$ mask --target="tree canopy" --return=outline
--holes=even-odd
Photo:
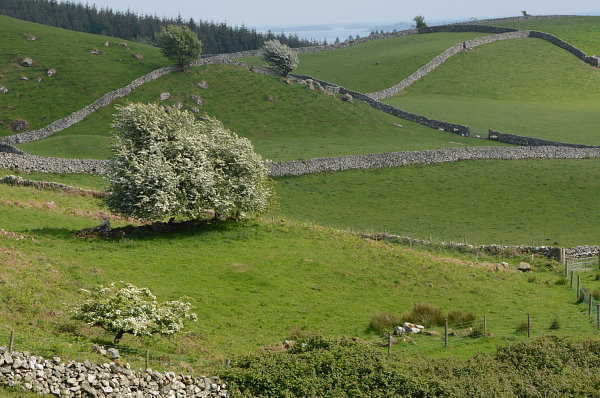
[[[197,121],[192,113],[153,104],[148,105],[136,103],[120,108],[113,125],[115,129],[113,147],[114,157],[111,162],[107,174],[109,184],[107,204],[115,212],[148,220],[159,220],[167,218],[198,219],[214,216],[219,219],[239,219],[267,211],[273,203],[274,194],[271,181],[268,177],[268,168],[260,155],[255,153],[249,140],[238,136],[224,127],[218,120],[208,117]]]
[[[190,30],[187,26],[169,25],[162,28],[160,32],[156,35],[156,40],[162,54],[182,67],[199,57],[202,50],[202,44],[195,33]]]

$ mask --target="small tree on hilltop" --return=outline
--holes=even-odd
[[[423,16],[419,15],[413,18],[413,20],[416,24],[416,28],[426,27],[427,25]]]
[[[246,215],[261,214],[268,210],[273,203],[273,193],[272,184],[268,177],[268,169],[260,155],[255,153],[249,140],[238,136],[228,130],[217,120],[208,117],[198,122],[191,113],[155,105],[145,105],[139,103],[120,108],[113,125],[116,129],[112,148],[114,155],[107,172],[109,184],[107,203],[109,208],[117,213],[149,220],[159,220],[167,218],[195,219],[206,218],[208,209],[214,211],[214,217],[220,219],[241,219]]]
[[[296,52],[291,49],[277,40],[270,40],[265,42],[262,48],[263,52],[262,58],[272,67],[277,70],[283,75],[286,76],[298,66],[298,58]]]
[[[156,34],[156,40],[162,54],[183,68],[187,64],[196,59],[200,56],[202,49],[202,42],[198,39],[197,35],[186,26],[172,25],[162,27],[160,32]]]
[[[137,336],[149,336],[153,334],[170,335],[175,333],[182,329],[186,319],[196,322],[197,318],[196,314],[190,312],[192,304],[179,301],[169,301],[162,303],[158,303],[155,296],[146,288],[139,288],[131,284],[120,282],[124,286],[119,289],[115,287],[114,283],[107,287],[99,286],[92,290],[81,289],[89,297],[86,301],[76,306],[73,312],[73,318],[87,323],[91,326],[97,326],[115,334],[114,343],[117,344],[124,334],[131,334]]]

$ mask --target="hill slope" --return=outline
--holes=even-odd
[[[454,44],[486,35],[485,33],[435,33],[431,34],[422,34],[372,41],[337,50],[314,53],[299,54],[299,64],[294,73],[312,76],[360,92],[367,93],[381,90],[391,87],[406,78],[439,54]]]
[[[291,87],[281,82],[279,78],[256,74],[239,67],[224,65],[209,65],[187,69],[184,73],[173,73],[138,88],[130,95],[100,110],[74,126],[47,139],[20,145],[23,150],[35,154],[66,157],[99,158],[109,157],[109,131],[116,105],[132,102],[157,102],[161,92],[169,92],[171,96],[164,104],[173,106],[180,102],[188,109],[199,106],[192,100],[192,95],[202,98],[201,114],[206,113],[222,121],[226,127],[250,139],[259,153],[272,160],[284,160],[357,154],[426,149],[457,146],[490,145],[495,143],[461,137],[455,134],[438,131],[379,112],[360,101],[349,103],[325,95],[318,90],[310,91],[305,85],[295,84]],[[203,80],[209,84],[208,89],[198,89],[197,82]]]
[[[426,77],[396,96],[384,101],[395,106],[431,117],[469,125],[477,131],[487,136],[487,128],[557,141],[596,145],[600,144],[597,128],[600,118],[597,110],[600,105],[600,70],[584,63],[558,47],[539,39],[517,39],[493,43],[453,57]]]
[[[44,126],[77,110],[99,98],[106,93],[126,85],[135,79],[153,70],[170,64],[168,60],[161,55],[158,48],[104,36],[80,33],[19,20],[0,15],[0,85],[6,87],[10,92],[1,95],[0,118],[0,136],[14,134],[9,125],[11,120],[20,119],[28,121],[30,129],[36,129]],[[27,57],[32,58],[34,62],[33,67],[21,67],[18,62]],[[56,74],[50,77],[46,75],[49,69],[56,69]],[[133,56],[140,53],[144,58],[140,61]],[[98,49],[98,56],[89,51]],[[35,37],[34,42],[26,39],[31,36]],[[20,80],[21,76],[27,77],[28,81]],[[126,43],[127,47],[120,46],[119,43]],[[105,42],[109,43],[108,47],[103,46]]]

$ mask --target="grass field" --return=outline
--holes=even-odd
[[[363,93],[378,91],[388,88],[400,82],[452,45],[486,35],[482,33],[435,33],[417,35],[373,41],[338,50],[314,53],[299,54],[299,64],[294,73],[309,75]]]
[[[524,30],[536,30],[552,34],[571,44],[590,55],[600,54],[600,16],[575,16],[571,17],[544,19],[535,19],[515,21],[510,21],[494,22],[493,26],[501,26],[512,27]]]
[[[303,85],[296,84],[291,87],[282,83],[280,79],[251,73],[240,67],[221,65],[209,65],[169,75],[139,88],[128,97],[117,101],[114,105],[132,102],[156,102],[161,92],[169,91],[171,98],[164,104],[173,105],[180,101],[188,110],[196,105],[191,98],[192,94],[203,98],[202,114],[206,113],[221,120],[226,127],[251,140],[258,152],[268,159],[282,160],[383,152],[494,144],[490,142],[461,137],[455,134],[442,132],[400,119],[376,110],[361,102],[346,103],[318,92],[311,92]],[[51,156],[89,158],[110,158],[109,141],[110,126],[115,110],[114,106],[108,106],[68,129],[47,139],[20,145],[28,153]],[[195,84],[201,80],[208,81],[209,89],[199,89]],[[403,129],[393,125],[400,123]],[[270,95],[274,101],[267,100]]]
[[[300,220],[312,220],[318,223],[344,229],[384,231],[425,239],[463,241],[464,237],[471,243],[537,244],[569,247],[584,244],[597,244],[600,221],[596,207],[597,199],[600,194],[600,161],[595,159],[578,160],[467,161],[454,163],[359,171],[352,171],[295,177],[278,178],[276,188],[281,204],[280,214]]]
[[[89,104],[110,91],[125,86],[135,79],[153,70],[170,64],[168,60],[161,55],[158,48],[114,38],[70,31],[19,20],[0,15],[0,85],[7,87],[9,92],[2,95],[2,106],[0,106],[0,136],[14,134],[10,127],[10,120],[23,119],[29,122],[30,129],[40,128]],[[21,67],[18,62],[27,56],[34,60],[34,66],[29,68]],[[49,78],[46,73],[49,68],[54,68],[58,73]],[[36,36],[36,41],[26,41],[25,34]],[[144,59],[140,61],[134,58],[134,54],[143,54]],[[100,51],[100,55],[94,55],[89,52],[94,48]],[[118,43],[127,43],[128,48],[119,46]],[[20,80],[21,75],[27,77],[27,81]],[[109,47],[104,46],[105,41],[109,41]],[[37,82],[36,78],[42,78],[41,82]]]
[[[73,239],[73,233],[82,228],[98,225],[103,216],[101,203],[93,199],[34,189],[0,186],[0,228],[27,236],[20,240],[0,234],[0,269],[3,330],[14,329],[20,334],[27,330],[28,336],[103,342],[111,341],[109,335],[69,320],[69,307],[81,297],[78,289],[121,280],[148,287],[162,300],[186,296],[196,306],[200,321],[179,337],[142,339],[126,336],[121,343],[126,346],[159,350],[210,359],[251,351],[287,338],[292,329],[321,333],[327,336],[357,336],[363,339],[378,339],[377,335],[367,330],[372,313],[385,310],[401,314],[419,300],[439,305],[445,312],[452,309],[496,316],[527,313],[546,314],[549,308],[558,313],[579,313],[569,289],[554,285],[560,274],[548,269],[542,261],[534,279],[516,272],[494,272],[488,268],[490,264],[476,262],[474,256],[436,252],[432,253],[363,240],[345,233],[291,221],[228,223],[180,229],[168,232],[130,232],[125,237],[112,239]],[[113,218],[114,227],[126,223]],[[56,345],[55,350],[68,350],[67,346]],[[511,259],[514,267],[520,259]]]
[[[600,122],[600,114],[596,111],[600,105],[600,70],[582,62],[565,51],[541,39],[518,39],[494,43],[455,56],[423,79],[396,96],[385,101],[397,107],[443,120],[469,125],[477,133],[487,135],[488,129],[564,142],[600,145],[600,137],[597,126]]]

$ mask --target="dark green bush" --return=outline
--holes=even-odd
[[[333,340],[315,337],[295,346],[287,352],[251,354],[234,360],[230,366],[220,376],[229,382],[234,397],[318,397],[322,398],[345,397],[521,397],[598,397],[600,382],[600,339],[575,340],[563,337],[549,336],[499,347],[496,355],[479,354],[465,361],[450,358],[434,359],[404,353],[389,355],[366,344],[345,339]]]
[[[414,304],[412,309],[404,313],[402,317],[405,322],[408,322],[422,325],[426,327],[441,326],[445,324],[445,318],[439,307],[425,302],[419,302]]]
[[[393,331],[394,327],[403,325],[404,321],[402,317],[392,313],[385,311],[373,314],[370,321],[368,329],[372,331],[380,333],[389,332]]]

